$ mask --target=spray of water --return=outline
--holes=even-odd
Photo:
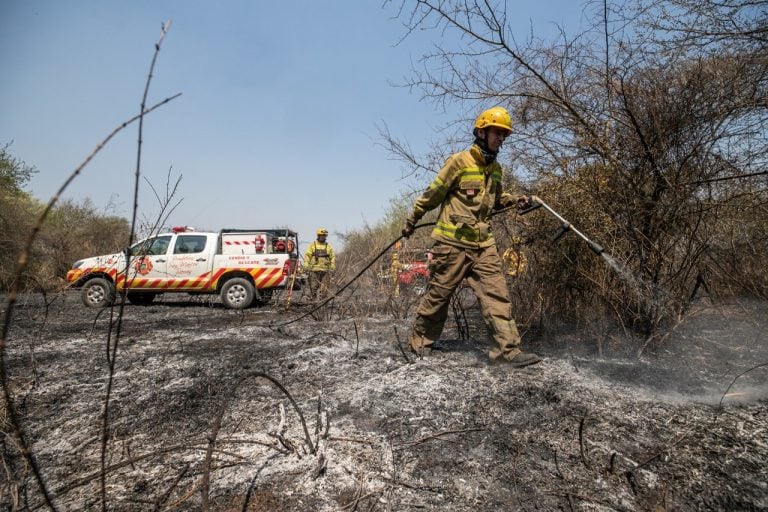
[[[610,255],[606,252],[602,252],[601,255],[611,268],[619,275],[623,274],[628,273],[627,269],[616,260]]]
[[[762,323],[757,319],[765,315],[764,306],[754,307],[756,311],[752,314],[745,312],[729,315],[729,321],[724,321],[721,312],[711,319],[700,318],[682,332],[678,332],[680,342],[686,341],[685,349],[677,347],[667,351],[675,354],[670,361],[647,364],[636,361],[630,363],[640,384],[645,381],[654,396],[674,401],[691,401],[722,406],[726,404],[751,402],[768,396],[768,385],[760,376],[768,367],[768,363],[753,365],[754,361],[764,360],[766,348],[756,341],[762,339]],[[676,300],[669,293],[658,286],[641,279],[609,254],[604,252],[600,255],[621,280],[644,302],[646,307],[653,306],[658,314],[671,315]],[[727,387],[723,378],[748,365],[748,370],[737,373]],[[757,327],[750,325],[739,317],[746,317],[757,323]],[[632,375],[628,371],[615,368],[622,375]]]
[[[759,332],[753,343],[741,343],[747,338],[738,334],[747,334],[743,319],[754,321],[756,317],[766,317],[765,308],[757,310],[759,314],[728,315],[728,321],[723,323],[722,311],[702,325],[694,320],[685,332],[677,332],[678,343],[669,344],[653,364],[638,360],[651,337],[646,342],[637,354],[638,358],[630,361],[593,361],[598,372],[630,383],[637,389],[645,386],[655,394],[666,392],[681,399],[722,404],[732,401],[753,400],[766,396],[768,387],[753,370],[766,370],[768,363],[754,365],[754,361],[764,361],[768,350],[768,346],[756,340],[762,340],[764,322],[758,322]],[[632,272],[628,267],[604,251],[603,247],[588,238],[537,196],[531,196],[532,206],[527,212],[542,207],[559,220],[562,226],[552,241],[571,231],[585,241],[593,252],[600,255],[633,296],[644,315],[650,315],[655,323],[677,316],[683,305],[670,292]],[[737,373],[730,384],[722,382],[723,375],[734,374],[734,369],[746,365],[750,367]],[[665,336],[674,334],[671,330]]]
[[[642,279],[633,273],[623,264],[604,251],[599,254],[622,281],[627,285],[630,290],[634,292],[638,300],[645,305],[648,310],[653,311],[661,318],[672,316],[672,312],[670,307],[675,301],[671,294],[659,286]]]

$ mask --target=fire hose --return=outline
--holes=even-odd
[[[270,324],[271,327],[282,327],[296,322],[310,315],[324,306],[335,298],[353,283],[379,259],[397,243],[404,237],[400,235],[382,250],[364,267],[351,279],[334,293],[311,309],[296,318],[289,321],[278,324]],[[420,224],[414,227],[414,230],[428,226],[435,225],[435,222]]]
[[[593,252],[598,255],[602,254],[604,250],[602,246],[592,241],[537,196],[533,195],[529,200],[531,206],[518,211],[521,216],[529,213],[542,207],[559,220],[561,224],[559,230],[551,239],[553,243],[558,240],[569,231],[572,231],[585,241]],[[351,279],[334,293],[308,311],[297,317],[289,321],[277,324],[270,323],[270,327],[282,327],[296,322],[310,315],[327,304],[344,291],[399,241],[405,237],[401,234],[383,249],[364,267]],[[517,208],[516,204],[495,211],[491,213],[491,217],[508,211]],[[413,227],[414,232],[418,229],[430,226],[435,226],[435,222],[421,223]]]
[[[593,252],[598,255],[602,254],[604,250],[602,246],[594,242],[587,237],[542,200],[537,196],[533,195],[530,199],[531,206],[519,212],[522,216],[523,215],[542,207],[559,220],[561,224],[557,232],[551,237],[551,241],[555,242],[558,240],[570,230],[585,241]]]

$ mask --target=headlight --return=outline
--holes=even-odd
[[[84,260],[78,260],[72,265],[72,269],[78,269],[84,262]]]

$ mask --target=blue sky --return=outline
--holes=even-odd
[[[420,99],[419,92],[392,86],[405,80],[416,61],[445,35],[435,31],[417,33],[397,45],[404,32],[401,20],[394,18],[397,6],[376,1],[146,0],[119,1],[89,0],[1,0],[0,5],[0,145],[11,141],[10,153],[38,170],[28,189],[36,197],[46,202],[74,169],[114,127],[137,113],[152,55],[162,21],[173,21],[157,61],[148,104],[180,92],[182,96],[144,119],[142,173],[159,191],[164,191],[169,168],[173,177],[183,176],[176,198],[183,200],[167,223],[206,229],[292,226],[306,243],[319,225],[343,233],[380,220],[391,198],[410,187],[401,179],[402,168],[379,144],[378,126],[386,124],[392,134],[422,153],[439,137],[435,130],[458,115],[459,111],[445,112]],[[121,132],[70,187],[64,196],[79,201],[89,197],[97,208],[129,218],[135,177],[137,124]],[[531,30],[538,35],[553,33],[555,23],[578,27],[583,10],[576,0],[508,1],[508,14],[524,39]],[[150,219],[157,215],[158,203],[143,178],[139,198],[140,217]]]

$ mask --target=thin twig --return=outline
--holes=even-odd
[[[20,423],[14,402],[8,386],[5,353],[14,305],[17,301],[22,274],[26,270],[31,252],[31,248],[38,236],[46,219],[64,192],[72,182],[101,150],[110,142],[115,135],[142,117],[180,96],[180,92],[157,103],[148,109],[122,123],[103,139],[77,168],[70,175],[49,201],[33,227],[20,253],[10,288],[6,295],[4,308],[5,313],[0,334],[0,382],[2,386],[8,419],[20,444],[20,452],[30,466],[46,503],[51,510],[56,510],[44,480],[37,461],[26,440],[26,433]]]
[[[106,472],[109,473],[143,460],[177,451],[192,450],[199,451],[203,449],[202,442],[198,443],[173,445],[127,459],[111,465],[106,468]],[[102,470],[100,469],[92,473],[67,484],[54,490],[56,496],[61,496],[73,490],[101,477]],[[43,504],[39,504],[31,507],[33,510],[39,508]]]
[[[656,453],[626,472],[628,475],[633,473],[639,469],[647,465],[660,457],[674,447],[687,438],[690,432],[684,432],[678,436],[678,437],[674,442],[660,450]]]
[[[756,369],[763,367],[768,366],[768,361],[767,363],[763,363],[755,366],[735,376],[721,397],[719,403],[719,407],[722,408],[724,398],[725,398],[731,388],[735,383],[737,379],[746,374]]]
[[[579,438],[579,442],[580,452],[581,458],[584,464],[587,469],[591,469],[590,465],[587,458],[586,448],[585,447],[584,432],[589,412],[588,408],[584,414],[580,421],[579,426],[578,434]]]
[[[252,495],[256,480],[261,472],[267,464],[272,459],[278,455],[273,454],[263,463],[252,477],[248,487],[244,501],[243,500],[242,512],[247,512],[249,503]]]
[[[485,428],[468,428],[470,429],[448,430],[439,432],[420,438],[416,440],[393,447],[394,450],[402,449],[419,444],[423,443],[430,440],[438,438],[443,436],[452,434],[473,432],[480,431],[485,431]]]
[[[357,358],[359,354],[359,341],[360,341],[356,322],[353,319],[354,330],[355,329],[356,341],[356,345],[355,356],[353,357]]]
[[[131,259],[126,256],[125,261],[125,276],[126,280],[121,297],[115,333],[114,342],[110,343],[110,335],[107,340],[108,351],[110,356],[102,417],[102,437],[100,462],[103,474],[100,483],[100,492],[102,512],[107,512],[106,485],[106,475],[105,471],[108,446],[109,424],[109,409],[112,387],[114,379],[117,353],[119,346],[127,288],[128,271]],[[161,25],[161,33],[155,47],[141,102],[139,119],[137,153],[132,215],[129,245],[133,242],[138,208],[138,194],[140,178],[142,142],[145,106],[153,74],[154,67],[164,38],[170,27],[170,21]]]
[[[400,340],[396,326],[393,326],[395,334],[396,339],[396,343],[400,351],[407,363],[412,363],[412,362],[408,357],[404,350],[400,341]]]
[[[208,437],[208,446],[204,463],[202,484],[201,488],[202,498],[202,510],[206,511],[210,510],[209,494],[210,488],[210,476],[212,457],[214,451],[214,447],[223,419],[224,414],[228,408],[229,402],[241,384],[249,379],[258,378],[262,378],[271,382],[281,391],[285,394],[299,417],[301,423],[304,431],[306,444],[309,446],[310,453],[314,454],[316,450],[308,430],[303,414],[294,399],[283,385],[274,378],[263,372],[251,372],[236,381],[225,394],[215,417],[211,433]],[[283,441],[280,437],[276,436],[279,440]]]
[[[186,474],[189,469],[191,464],[187,463],[182,470],[159,500],[157,500],[156,505],[154,509],[156,511],[160,511],[167,501],[173,491]]]

